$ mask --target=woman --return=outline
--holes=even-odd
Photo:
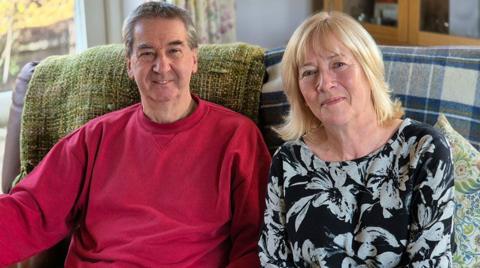
[[[276,130],[286,142],[275,154],[271,167],[264,226],[259,243],[261,265],[268,267],[392,267],[400,266],[429,267],[451,267],[451,239],[453,209],[453,170],[449,146],[445,138],[429,126],[407,118],[402,120],[403,110],[400,103],[391,99],[388,87],[384,79],[384,68],[381,53],[372,38],[360,24],[346,14],[320,12],[305,21],[294,33],[286,48],[282,64],[284,86],[291,108],[285,123]]]

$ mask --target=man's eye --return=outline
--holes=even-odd
[[[145,59],[150,59],[154,57],[154,53],[152,52],[141,52],[139,55],[140,58]]]
[[[179,57],[182,53],[181,49],[174,48],[169,50],[169,54],[175,57]]]

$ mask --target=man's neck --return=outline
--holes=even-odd
[[[172,123],[179,120],[184,118],[191,114],[197,108],[197,104],[193,98],[189,94],[188,97],[183,100],[181,99],[177,101],[170,101],[159,103],[150,103],[146,104],[142,101],[143,110],[144,114],[151,120],[154,122],[163,124],[166,123]]]

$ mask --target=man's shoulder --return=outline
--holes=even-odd
[[[208,108],[208,116],[209,116],[213,119],[220,119],[233,124],[246,124],[251,125],[251,124],[255,125],[255,124],[251,119],[244,115],[238,112],[232,110],[226,107],[209,101],[203,100],[202,100]]]
[[[82,126],[82,130],[83,129],[87,131],[92,131],[100,128],[103,129],[106,127],[109,128],[113,128],[117,127],[121,128],[129,122],[134,116],[139,108],[140,104],[138,103],[104,114],[96,117],[92,119]]]
[[[91,124],[109,122],[115,122],[123,119],[132,117],[137,111],[141,103],[137,103],[132,105],[101,115],[89,121],[87,124]]]

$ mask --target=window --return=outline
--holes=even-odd
[[[74,9],[74,0],[0,0],[0,120],[0,171],[3,163],[3,159],[5,134],[5,128],[9,110],[11,97],[11,91],[15,85],[15,80],[22,67],[28,62],[35,60],[41,60],[50,55],[69,54],[75,52]]]
[[[2,82],[0,87],[0,91],[9,90],[13,88],[16,76],[24,64],[33,60],[40,60],[50,55],[59,54],[66,54],[74,52],[75,46],[75,39],[73,19],[74,9],[74,0],[11,0],[7,1],[3,0],[0,4],[0,46],[1,54],[0,63]]]

